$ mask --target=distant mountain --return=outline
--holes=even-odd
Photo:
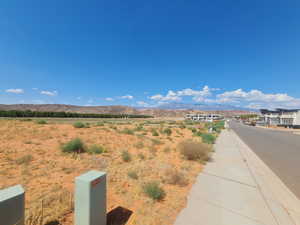
[[[230,105],[218,104],[198,104],[180,103],[166,103],[161,105],[160,104],[157,108],[161,109],[176,110],[192,110],[211,111],[255,111],[255,110],[247,108],[234,106]]]
[[[107,113],[112,114],[139,114],[138,110],[132,107],[120,105],[106,106],[77,106],[73,105],[55,104],[16,104],[8,105],[0,104],[0,110],[26,110],[37,111],[66,112],[87,113],[94,113],[103,114]]]
[[[0,104],[0,110],[18,110],[23,111],[27,110],[36,111],[61,112],[91,113],[100,114],[125,114],[146,115],[150,115],[156,117],[182,117],[188,113],[201,113],[205,111],[208,111],[216,113],[220,113],[225,115],[242,114],[246,114],[253,110],[238,107],[223,105],[215,105],[195,104],[173,103],[168,103],[157,107],[149,108],[138,108],[120,105],[104,106],[78,106],[74,105],[54,104],[16,104],[8,105]]]

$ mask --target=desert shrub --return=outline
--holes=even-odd
[[[128,174],[129,177],[136,180],[138,179],[138,173],[137,175],[136,171],[129,171]]]
[[[104,126],[104,123],[102,122],[98,122],[97,121],[96,126]]]
[[[85,126],[85,124],[81,122],[75,122],[73,125],[74,128],[84,128]]]
[[[198,122],[190,120],[186,120],[184,121],[186,125],[194,125],[198,123]]]
[[[124,162],[130,162],[132,159],[131,154],[127,151],[123,151],[121,155],[122,158]]]
[[[156,130],[152,130],[152,136],[159,136],[159,134]]]
[[[153,145],[159,145],[163,144],[160,140],[156,139],[153,139],[151,140]]]
[[[178,127],[182,129],[186,128],[187,127],[183,124],[182,124]]]
[[[20,165],[20,164],[24,164],[28,165],[32,160],[33,159],[32,155],[28,154],[28,155],[23,156],[17,159],[16,158],[16,163]]]
[[[203,142],[209,144],[214,144],[215,142],[216,137],[214,135],[207,133],[202,133],[201,136]]]
[[[195,128],[188,128],[193,132],[191,133],[196,133],[197,131],[197,129]]]
[[[143,186],[143,190],[146,195],[154,200],[158,200],[156,201],[162,200],[165,196],[166,194],[164,190],[160,187],[158,182],[148,182]]]
[[[113,125],[109,126],[109,127],[114,130],[118,130],[117,126],[114,126]]]
[[[195,135],[201,137],[203,142],[209,144],[214,144],[216,139],[217,138],[213,135],[214,134],[204,133],[200,131],[199,131],[195,133]]]
[[[163,130],[163,133],[168,135],[169,137],[172,133],[172,130],[169,128],[167,128]]]
[[[102,146],[97,145],[93,145],[88,149],[88,153],[93,154],[100,154],[104,152],[105,152],[105,148]]]
[[[80,153],[85,151],[85,148],[83,143],[80,138],[75,138],[68,142],[63,145],[62,146],[61,148],[63,152],[70,153]]]
[[[140,143],[139,141],[136,145],[135,143],[135,147],[138,149],[140,149],[144,148],[144,143],[140,141]]]
[[[143,131],[144,129],[142,125],[137,125],[139,126],[136,126],[134,130],[137,131]]]
[[[200,131],[198,131],[193,134],[196,136],[200,136],[201,137],[203,133]]]
[[[126,128],[122,130],[122,132],[123,134],[134,135],[134,131],[128,128]]]
[[[47,121],[45,120],[37,120],[36,123],[39,124],[47,124]]]
[[[145,155],[143,153],[139,153],[138,156],[141,160],[144,160],[145,159]]]
[[[169,184],[173,185],[184,186],[188,184],[188,180],[187,179],[182,172],[179,171],[175,169],[169,168],[171,169],[166,170],[164,176],[164,181]]]
[[[202,162],[208,161],[210,159],[210,155],[211,149],[209,145],[191,140],[187,140],[182,142],[178,146],[181,153],[186,159],[191,160],[198,160]]]
[[[223,121],[220,121],[213,123],[211,127],[212,127],[212,130],[218,133],[220,133],[223,128],[224,130],[224,126],[225,122]]]

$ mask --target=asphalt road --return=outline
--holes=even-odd
[[[296,196],[300,199],[300,135],[293,134],[290,132],[269,130],[267,129],[248,126],[237,122],[231,121],[229,124],[230,128],[234,130],[238,135],[276,174]]]

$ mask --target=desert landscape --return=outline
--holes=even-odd
[[[90,170],[107,171],[107,182],[108,224],[124,224],[124,216],[128,215],[126,219],[126,224],[146,225],[164,225],[173,224],[176,216],[185,205],[187,195],[197,175],[209,159],[213,149],[212,145],[223,126],[222,121],[209,124],[181,120],[151,119],[78,119],[54,118],[36,119],[22,118],[24,119],[0,119],[0,133],[2,140],[0,147],[0,171],[1,189],[18,184],[23,185],[26,191],[26,225],[41,224],[73,224],[73,204],[74,178]],[[122,209],[117,216],[110,212],[115,212],[115,209]],[[213,133],[208,133],[209,126],[213,127]]]

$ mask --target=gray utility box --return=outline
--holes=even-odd
[[[17,185],[6,189],[0,190],[0,225],[24,225],[25,197],[25,193],[23,188],[21,185]]]
[[[80,176],[76,177],[75,182],[75,225],[106,225],[106,173],[97,171],[90,171]]]

